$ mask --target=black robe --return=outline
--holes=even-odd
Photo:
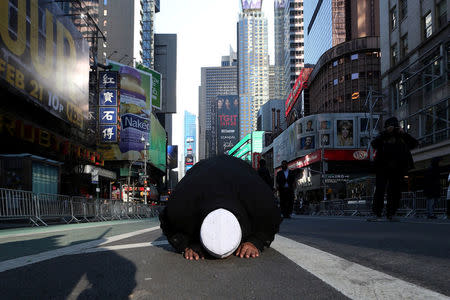
[[[269,247],[279,229],[281,221],[279,208],[276,206],[274,197],[270,188],[250,165],[240,159],[230,156],[223,155],[201,161],[188,171],[186,175],[178,184],[171,195],[165,208],[160,215],[161,227],[169,242],[177,251],[181,252],[188,247],[198,251],[200,246],[200,229],[203,219],[212,211],[219,208],[227,209],[237,217],[242,230],[242,242],[252,242],[261,252],[265,246]]]

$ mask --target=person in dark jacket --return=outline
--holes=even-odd
[[[404,177],[410,169],[414,168],[414,164],[410,150],[418,146],[418,141],[401,129],[397,118],[391,117],[385,121],[385,129],[372,141],[371,145],[376,151],[375,163],[376,179],[376,189],[374,197],[373,210],[376,217],[368,220],[375,220],[381,217],[384,204],[384,195],[387,187],[387,199],[386,216],[390,221],[395,214],[398,207],[401,195],[401,185]]]
[[[280,206],[281,212],[284,218],[290,218],[293,210],[294,195],[294,191],[295,173],[294,171],[288,169],[288,164],[286,160],[283,160],[281,170],[277,173],[276,177],[277,189],[279,193],[280,201]]]
[[[440,196],[441,189],[440,182],[440,174],[439,163],[441,159],[440,157],[434,157],[431,161],[430,168],[426,171],[425,178],[425,182],[424,195],[427,200],[427,216],[430,220],[436,218],[433,212],[435,203],[439,200]]]
[[[257,171],[257,172],[262,179],[268,184],[271,189],[273,189],[273,182],[266,164],[266,162],[264,159],[260,159],[259,162],[259,167]]]
[[[232,156],[222,155],[198,162],[177,185],[171,195],[165,208],[160,215],[161,228],[166,236],[170,244],[187,259],[193,259],[197,260],[204,257],[204,250],[216,257],[224,257],[230,254],[230,249],[219,253],[211,247],[206,238],[210,237],[217,246],[221,247],[238,235],[236,255],[242,257],[258,257],[265,247],[269,247],[279,229],[281,221],[279,209],[275,206],[275,201],[272,191],[251,166],[242,160]],[[205,232],[204,228],[211,223],[215,224],[218,232]],[[239,233],[235,236],[231,224],[228,220],[234,220],[237,225]],[[220,220],[220,213],[227,216]]]

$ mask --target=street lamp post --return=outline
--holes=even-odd
[[[145,139],[143,135],[141,138],[141,142],[144,143],[144,203],[147,204],[147,153],[149,144]]]

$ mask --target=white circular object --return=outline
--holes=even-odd
[[[208,214],[203,221],[200,231],[200,238],[203,246],[213,257],[222,258],[229,256],[237,249],[240,244],[242,236],[242,233],[240,225],[234,214],[227,210],[221,208],[213,211]]]

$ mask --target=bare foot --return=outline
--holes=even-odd
[[[254,258],[259,257],[259,250],[250,242],[244,242],[246,243],[242,243],[238,248],[235,254],[235,255],[240,257],[243,258],[243,257],[248,258]]]
[[[201,252],[199,253],[196,252],[190,248],[186,248],[183,253],[183,255],[186,259],[191,260],[195,260],[204,259],[204,255]]]

